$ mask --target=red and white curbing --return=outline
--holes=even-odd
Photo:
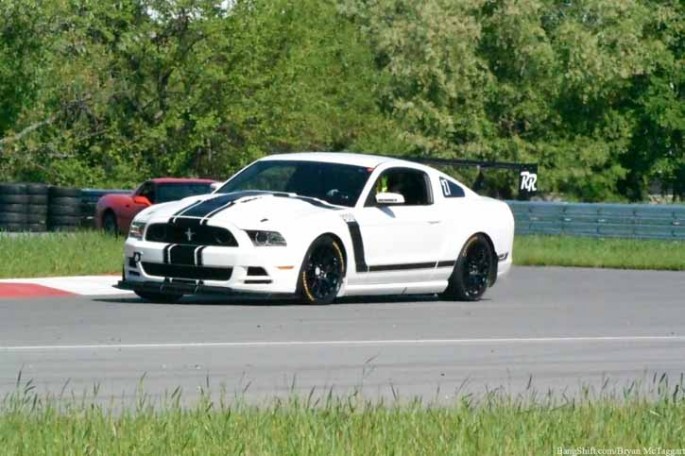
[[[120,276],[110,275],[99,275],[97,276],[83,276],[13,279],[0,279],[0,299],[26,297],[26,298],[68,296],[93,296],[126,295],[133,293],[112,287],[119,281]]]

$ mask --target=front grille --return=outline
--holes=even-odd
[[[147,229],[145,237],[147,241],[154,242],[195,246],[203,245],[206,246],[213,246],[236,247],[238,244],[235,238],[229,230],[217,227],[197,224],[191,225],[185,224],[157,223],[150,225]]]
[[[207,280],[226,281],[230,279],[232,274],[232,268],[223,268],[183,265],[142,262],[141,264],[145,273],[151,276],[170,278],[179,278],[186,279]]]

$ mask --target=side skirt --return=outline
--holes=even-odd
[[[423,294],[432,293],[440,293],[444,291],[448,284],[447,280],[434,280],[430,281],[417,282],[409,284],[405,283],[375,284],[347,284],[344,288],[344,293],[338,296],[379,295]]]

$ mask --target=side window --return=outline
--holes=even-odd
[[[432,194],[430,190],[430,182],[427,174],[418,170],[407,168],[393,168],[382,173],[377,180],[366,202],[365,206],[376,206],[375,199],[376,194],[382,192],[399,193],[404,197],[405,201],[404,205],[412,206],[421,205],[428,205],[432,204]]]
[[[440,184],[442,191],[444,197],[449,198],[453,198],[464,197],[465,193],[463,189],[457,184],[451,181],[441,177],[440,180]]]
[[[148,198],[149,199],[151,203],[155,203],[155,187],[153,183],[151,182],[144,182],[146,183],[142,184],[137,193],[140,196],[144,196]]]

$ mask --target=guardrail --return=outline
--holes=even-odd
[[[650,239],[664,239],[685,240],[685,205],[614,204],[594,203],[561,203],[508,201],[516,219],[516,234],[536,234],[605,237],[626,237]]]

